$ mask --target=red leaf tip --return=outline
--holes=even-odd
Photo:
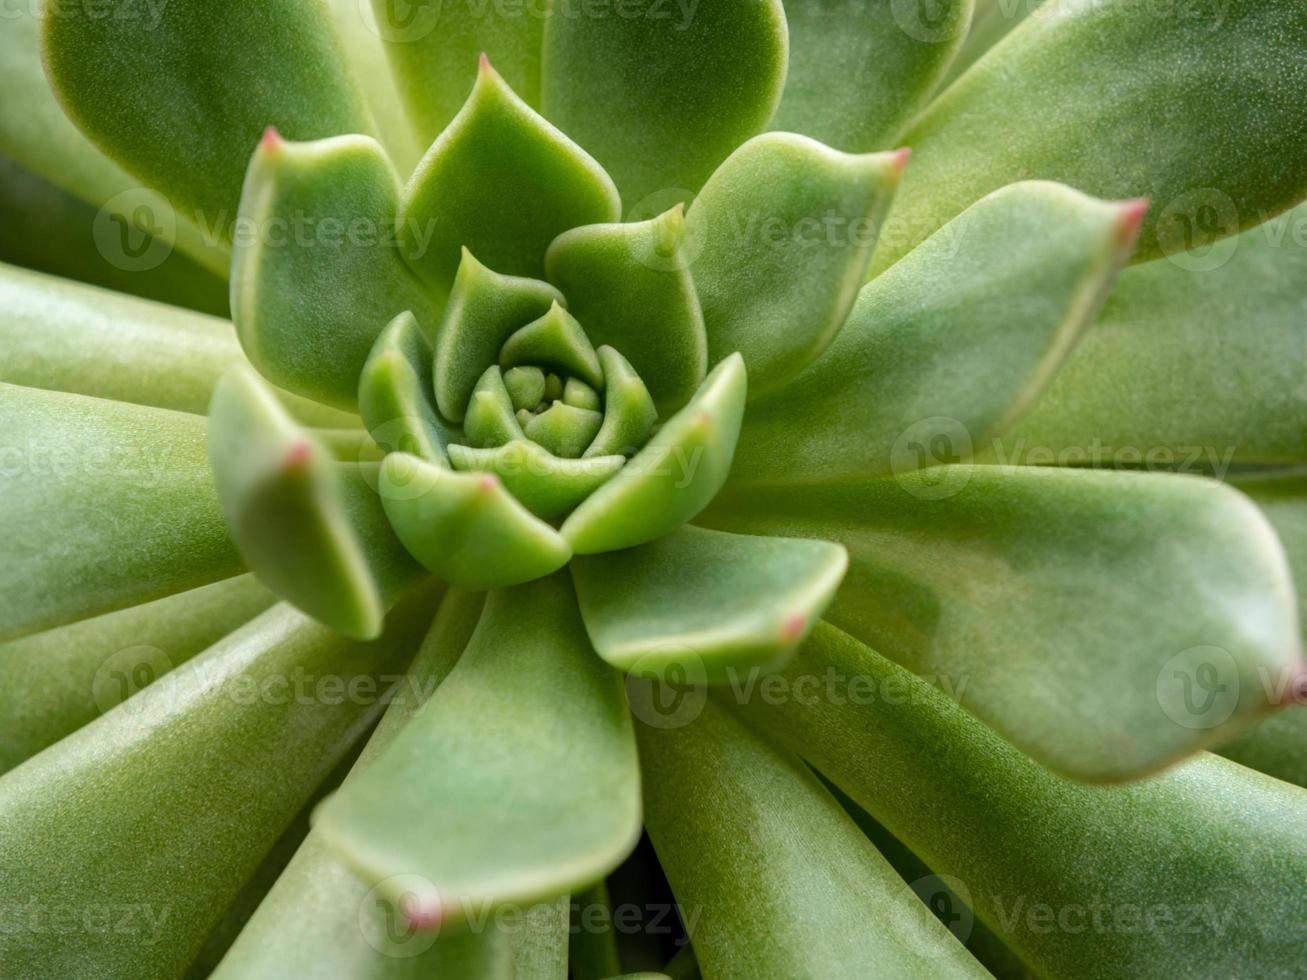
[[[1277,706],[1283,706],[1307,703],[1307,663],[1299,658],[1291,669],[1289,681],[1277,698],[1272,701]]]
[[[313,452],[311,444],[307,440],[300,439],[292,443],[287,450],[284,457],[284,467],[289,470],[304,467],[310,460]]]
[[[495,490],[498,482],[495,476],[487,474],[481,477],[477,488],[483,493],[489,493]]]
[[[418,902],[411,900],[404,909],[405,917],[409,926],[414,929],[424,931],[437,929],[440,925],[442,920],[442,911],[439,904]]]
[[[1137,238],[1145,216],[1152,202],[1146,197],[1140,197],[1122,202],[1118,205],[1119,215],[1116,227],[1118,240],[1123,246],[1128,247],[1132,246]]]
[[[787,618],[783,626],[782,632],[786,639],[791,640],[797,639],[804,631],[807,625],[807,617],[801,613],[794,613]]]
[[[482,52],[479,57],[479,63],[478,67],[480,72],[487,73],[493,70],[490,61],[486,52]]]
[[[279,132],[275,126],[267,126],[262,136],[261,145],[262,149],[266,151],[273,151],[280,147],[284,142]]]
[[[901,175],[905,170],[912,155],[913,150],[909,147],[903,147],[891,153],[892,159],[892,165],[896,174]]]

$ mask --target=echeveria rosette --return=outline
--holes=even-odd
[[[24,99],[40,124],[0,126],[0,150],[98,206],[132,176],[168,196],[179,248],[212,271],[233,248],[231,306],[236,326],[3,269],[6,434],[109,463],[5,473],[4,648],[15,697],[0,697],[0,724],[32,716],[23,692],[49,706],[24,746],[4,756],[0,877],[24,902],[140,906],[170,896],[162,942],[108,934],[53,951],[35,931],[0,930],[0,960],[32,975],[177,975],[210,964],[277,876],[216,975],[564,977],[567,896],[607,904],[600,880],[628,854],[643,820],[687,920],[704,976],[983,975],[1010,956],[1048,976],[1292,974],[1298,967],[1304,791],[1205,754],[1177,770],[1117,788],[1229,740],[1230,757],[1295,783],[1298,711],[1258,724],[1301,679],[1299,630],[1289,560],[1300,565],[1301,481],[1282,473],[1240,473],[1235,489],[1204,478],[1041,465],[1099,434],[1178,448],[1234,446],[1246,468],[1302,463],[1305,400],[1226,383],[1230,371],[1301,385],[1301,258],[1253,228],[1302,199],[1306,27],[1293,3],[1227,4],[1220,24],[1159,17],[1146,4],[1049,2],[981,58],[1008,25],[988,5],[722,0],[668,17],[572,16],[450,2],[401,10],[270,0],[259,8],[173,0],[154,25],[128,17],[50,16],[44,25],[51,89],[92,143],[66,123],[41,75],[27,26],[0,39],[8,106]],[[1217,896],[1234,934],[1040,929],[1011,913],[1020,896],[1056,909],[1099,902],[1173,908]],[[352,766],[342,757],[378,712],[324,697],[287,706],[240,697],[306,666],[352,682],[405,668],[418,696],[395,704]],[[901,879],[935,871],[977,916],[965,947]],[[314,831],[285,829],[338,763],[350,776],[315,816]],[[619,970],[610,940],[573,940],[578,976]],[[668,690],[620,674],[693,683],[688,725],[663,716]],[[32,666],[75,643],[64,686],[96,695],[54,693]],[[862,678],[885,695],[813,698],[812,682]],[[1234,259],[1205,278],[1188,269],[1216,235]],[[513,933],[480,926],[492,910],[532,907]],[[1213,205],[1222,220],[1184,238],[1189,206]],[[1184,676],[1214,696],[1196,716]],[[125,635],[153,637],[159,648],[117,650]]]

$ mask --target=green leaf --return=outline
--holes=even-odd
[[[1094,463],[1213,469],[1220,474],[1229,464],[1307,461],[1307,389],[1302,364],[1307,335],[1302,284],[1307,278],[1307,205],[1238,236],[1223,240],[1209,250],[1125,271],[1095,324],[1091,327],[1041,400],[1004,438],[988,447],[999,461],[1068,465]]]
[[[612,869],[634,846],[640,827],[639,779],[634,738],[621,681],[590,649],[565,575],[491,594],[482,620],[456,668],[381,756],[318,811],[315,825],[325,841],[367,881],[389,895],[396,886],[394,875],[408,875],[410,921],[425,928],[455,926],[504,904],[539,902],[592,882]],[[496,737],[483,737],[488,725]]]
[[[826,609],[842,579],[849,559],[842,546],[820,541],[734,535],[687,526],[641,547],[576,559],[571,567],[586,627],[597,653],[615,667],[644,676],[666,677],[673,669],[695,678],[720,682],[731,672],[774,667],[788,659]]]
[[[614,454],[632,455],[645,444],[658,418],[658,414],[650,394],[643,381],[624,357],[610,346],[600,346],[597,351],[603,370],[605,383],[603,424],[584,454],[585,458]]]
[[[0,774],[7,771],[85,725],[266,609],[275,599],[250,576],[246,575],[19,639],[0,645]]]
[[[518,440],[494,449],[472,449],[459,445],[449,446],[450,462],[456,470],[496,474],[515,499],[542,520],[552,521],[568,513],[622,468],[626,461],[622,455],[601,456],[573,459],[557,457],[532,441]]]
[[[310,398],[355,411],[361,371],[378,333],[400,313],[412,310],[421,322],[432,323],[435,315],[418,282],[400,255],[393,231],[399,193],[398,176],[380,144],[367,136],[344,136],[308,143],[287,143],[270,129],[252,158],[244,187],[233,256],[232,306],[240,340],[252,364],[272,382]]]
[[[557,302],[563,301],[561,294],[547,283],[531,279],[504,275],[491,270],[477,260],[469,250],[463,249],[457,274],[445,312],[436,334],[434,376],[436,402],[442,415],[453,422],[462,422],[473,390],[487,368],[497,363],[501,346],[519,328],[545,314]]]
[[[1143,226],[1136,262],[1177,253],[1256,225],[1307,197],[1307,25],[1295,0],[1237,0],[1182,15],[1164,15],[1148,4],[1053,1],[1031,14],[1004,42],[936,100],[903,138],[915,153],[873,265],[874,273],[883,270],[972,203],[1018,177],[1060,181],[1102,198],[1149,197],[1156,205]]]
[[[379,643],[353,643],[281,603],[116,708],[0,779],[0,811],[6,831],[0,841],[0,896],[31,925],[0,931],[0,954],[7,970],[23,976],[96,977],[179,977],[266,853],[317,786],[376,716],[380,696],[344,696],[344,677],[365,679],[351,690],[374,692],[404,665],[424,627],[428,596],[416,597]],[[52,943],[49,930],[54,918],[77,924],[77,942]],[[110,928],[84,927],[110,917]]]
[[[512,401],[504,384],[500,368],[492,365],[486,369],[473,391],[464,423],[466,438],[475,447],[497,447],[523,438],[523,432],[515,415]]]
[[[785,90],[771,128],[807,135],[846,152],[865,152],[889,148],[924,105],[967,35],[973,0],[943,0],[931,3],[871,0],[804,0],[786,5],[790,44]]]
[[[839,540],[850,552],[850,571],[826,619],[939,685],[1037,760],[1079,779],[1118,780],[1142,776],[1221,741],[1269,713],[1283,697],[1267,690],[1265,677],[1291,682],[1304,668],[1289,568],[1271,527],[1244,496],[1219,483],[1195,477],[1085,470],[956,466],[914,471],[898,478],[813,485],[800,494],[779,487],[725,498],[704,518],[728,530]]]
[[[431,146],[404,191],[400,214],[400,240],[411,265],[432,287],[443,292],[451,288],[463,249],[469,249],[491,266],[513,275],[538,277],[543,273],[545,249],[558,234],[578,225],[617,220],[621,206],[616,188],[604,170],[564,133],[528,107],[483,58],[472,93],[456,117]]]
[[[417,320],[410,311],[399,315],[378,337],[364,365],[359,384],[359,410],[372,438],[387,452],[407,452],[435,465],[445,461],[445,448],[457,435],[440,417],[433,406],[433,352]]]
[[[584,920],[578,923],[579,928],[571,929],[569,959],[573,980],[607,980],[621,973],[620,956],[616,934],[613,928],[611,900],[606,882],[602,880],[575,895],[574,902]]]
[[[779,0],[718,0],[710,4],[676,7],[645,2],[634,5],[635,16],[616,12],[594,17],[579,9],[550,17],[545,25],[542,79],[543,114],[588,149],[613,176],[628,208],[661,191],[668,198],[658,210],[688,199],[737,145],[765,128],[779,102],[785,78],[787,51],[786,17]]]
[[[541,40],[546,9],[527,5],[487,4],[473,0],[463,0],[401,4],[388,0],[372,0],[377,22],[404,106],[423,145],[429,145],[454,118],[476,78],[479,55],[486,54],[510,85],[533,109],[539,106]]]
[[[0,553],[0,640],[6,640],[166,596],[235,575],[242,570],[240,557],[228,537],[207,457],[204,420],[197,416],[88,397],[0,384],[0,460],[3,464],[3,491],[0,495],[0,524],[5,530]]]
[[[702,306],[711,362],[715,363],[736,350],[746,357],[753,396],[783,385],[825,350],[848,316],[867,271],[879,227],[908,158],[905,152],[856,156],[844,154],[802,136],[784,133],[759,136],[739,148],[716,170],[692,205],[688,217],[689,232],[698,252],[691,267]]]
[[[517,411],[534,409],[545,399],[546,379],[544,371],[540,367],[527,366],[510,368],[503,373],[503,379],[514,408]]]
[[[535,905],[525,910],[520,920],[520,926],[514,937],[513,948],[514,980],[568,980],[569,896],[563,896],[556,900]]]
[[[708,363],[703,317],[684,251],[685,223],[681,206],[648,221],[588,226],[567,231],[551,244],[545,258],[547,277],[568,297],[569,307],[594,343],[609,346],[622,353],[642,379],[646,379],[657,404],[675,409],[686,403],[705,376]]]
[[[253,8],[193,0],[174,0],[153,9],[116,2],[112,16],[63,15],[56,0],[46,0],[47,15],[42,22],[45,68],[63,109],[86,135],[119,164],[192,217],[216,239],[229,241],[249,157],[266,127],[275,126],[289,139],[301,141],[372,130],[370,114],[353,80],[346,74],[341,44],[321,3],[270,0]]]
[[[800,752],[934,869],[964,885],[976,915],[1003,938],[1038,976],[1086,978],[1208,976],[1293,976],[1300,968],[1303,930],[1297,892],[1307,871],[1307,793],[1208,754],[1154,779],[1124,787],[1083,786],[1055,776],[1013,749],[952,701],[839,631],[823,623],[783,674],[782,692],[804,678],[838,678],[837,697],[825,699],[818,710],[789,696],[751,697],[747,716]]]
[[[523,426],[527,438],[539,444],[555,456],[573,459],[582,456],[601,428],[604,419],[600,412],[578,408],[557,400],[552,406],[541,413],[530,417]]]
[[[670,418],[622,470],[576,509],[559,530],[577,554],[592,554],[640,545],[667,534],[702,511],[724,485],[731,463],[747,396],[747,376],[742,358],[734,354],[711,371],[692,400],[678,414]]]
[[[488,589],[528,582],[560,569],[572,557],[570,545],[551,527],[535,517],[507,491],[495,476],[455,472],[438,468],[404,453],[391,453],[381,465],[380,490],[382,504],[395,532],[413,556],[425,567],[451,584],[470,589]]]
[[[951,84],[1017,26],[1023,20],[1048,0],[1025,0],[1019,3],[1013,3],[1008,0],[975,0],[975,10],[970,31],[956,56],[949,65],[941,85],[941,89]]]
[[[566,404],[572,407],[595,411],[602,411],[602,401],[597,391],[589,385],[575,377],[569,377],[565,383],[562,400]]]
[[[730,978],[769,976],[838,978],[989,976],[923,904],[848,817],[837,802],[796,756],[768,745],[716,704],[707,702],[698,718],[681,727],[637,725],[645,789],[648,830],[680,906],[702,913],[689,928],[698,960],[707,976]]]
[[[273,592],[348,636],[368,640],[380,634],[384,613],[398,588],[414,578],[417,568],[389,529],[373,490],[364,482],[357,467],[335,465],[325,447],[307,431],[294,423],[249,368],[236,368],[221,380],[214,395],[209,422],[209,449],[218,492],[230,531],[248,565]]]
[[[883,474],[965,458],[1012,422],[1035,401],[1096,312],[1130,249],[1141,215],[1141,204],[1100,202],[1060,185],[1032,182],[1012,185],[973,206],[861,291],[847,322],[825,353],[783,390],[750,406],[732,477],[737,482],[806,481],[826,476]]]
[[[506,368],[528,364],[552,367],[563,373],[578,376],[595,388],[603,389],[603,377],[601,365],[589,338],[575,317],[556,300],[545,314],[520,328],[507,338],[500,352],[499,365]]]

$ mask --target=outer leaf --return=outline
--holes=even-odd
[[[848,566],[845,549],[829,542],[733,535],[688,526],[638,548],[576,559],[571,566],[586,627],[597,652],[613,666],[629,672],[662,678],[677,667],[691,677],[722,681],[731,672],[776,666],[788,659],[826,609]]]
[[[762,491],[749,499],[725,500],[706,518],[728,529],[840,540],[850,551],[850,573],[826,618],[938,684],[1036,759],[1080,779],[1116,780],[1141,776],[1221,741],[1265,715],[1285,696],[1267,692],[1263,677],[1282,677],[1287,684],[1303,674],[1297,615],[1288,567],[1272,529],[1243,495],[1201,478],[1119,472],[982,466],[919,471],[899,478],[811,487],[800,496],[789,490]]]
[[[456,470],[492,473],[499,477],[513,497],[539,518],[548,521],[562,517],[614,475],[626,462],[622,455],[588,456],[584,459],[571,459],[555,456],[533,442],[520,440],[495,449],[479,450],[457,445],[451,446],[449,452],[452,465]]]
[[[148,601],[231,576],[241,571],[240,558],[228,537],[207,460],[204,421],[197,416],[79,396],[0,384],[0,458],[4,463],[0,523],[5,530],[0,547],[0,639],[8,639]]]
[[[411,883],[410,921],[419,926],[454,925],[501,904],[539,901],[574,889],[607,873],[631,850],[640,830],[640,797],[635,745],[621,682],[590,650],[566,577],[559,576],[491,595],[470,645],[447,680],[380,758],[318,811],[316,825],[324,840],[367,880],[389,895],[396,886],[394,874],[427,879]],[[496,731],[493,741],[482,737],[487,723]]]
[[[614,177],[629,208],[657,192],[667,192],[659,211],[697,191],[715,168],[740,143],[765,128],[777,106],[784,83],[788,45],[784,11],[779,0],[718,0],[714,3],[676,9],[646,2],[636,5],[637,17],[613,11],[604,16],[588,16],[581,9],[550,17],[545,26],[542,93],[544,115],[590,150]]]
[[[992,48],[1026,18],[1048,0],[1025,0],[1015,4],[1007,0],[976,0],[971,29],[957,55],[949,65],[941,86],[949,85]]]
[[[587,458],[618,453],[632,455],[645,444],[658,418],[658,414],[648,389],[626,359],[611,347],[601,345],[597,352],[601,362],[605,379],[604,416],[601,428],[583,455]]]
[[[1140,205],[1100,202],[1060,185],[1034,182],[1012,185],[976,204],[862,291],[846,325],[823,355],[787,387],[750,408],[732,478],[741,482],[770,481],[801,482],[824,476],[897,472],[971,456],[973,448],[1007,427],[1035,400],[1095,314],[1133,242],[1142,213]]]
[[[382,504],[395,532],[420,563],[444,580],[464,588],[487,589],[528,582],[561,568],[571,557],[571,547],[552,527],[535,517],[506,491],[495,476],[442,470],[404,453],[390,453],[381,466],[380,491]]]
[[[972,11],[972,0],[943,0],[929,5],[893,0],[804,0],[786,5],[790,44],[789,67],[783,96],[772,128],[805,134],[846,152],[864,152],[889,148],[922,107],[966,37]]]
[[[245,182],[233,260],[232,306],[240,340],[252,364],[274,383],[308,397],[350,410],[356,410],[360,372],[377,336],[398,314],[412,310],[423,323],[434,322],[434,312],[399,252],[393,231],[399,192],[398,176],[380,144],[366,136],[347,136],[301,144],[286,143],[270,129],[253,156]]]
[[[322,5],[288,0],[268,0],[256,6],[216,4],[203,0],[173,0],[143,16],[146,10],[126,0],[110,0],[110,16],[61,15],[58,11],[42,20],[45,63],[52,87],[71,118],[97,145],[126,169],[195,218],[216,237],[229,238],[249,157],[265,127],[275,126],[290,139],[304,141],[341,134],[371,132],[371,118],[356,85],[346,74],[340,42]],[[257,80],[258,84],[232,84],[232,79]],[[57,0],[46,0],[48,13]]]
[[[797,757],[766,744],[716,704],[707,703],[701,716],[682,728],[638,726],[649,832],[681,906],[703,911],[691,933],[697,959],[708,976],[730,980],[760,977],[822,978],[989,976],[965,949],[927,909]]]
[[[1157,205],[1144,225],[1136,261],[1173,254],[1253,226],[1307,197],[1307,23],[1294,0],[1236,0],[1197,11],[1197,16],[1167,15],[1146,4],[1053,0],[1028,17],[1007,40],[934,102],[904,138],[915,155],[872,269],[880,272],[976,200],[1018,176],[1056,180],[1103,198],[1150,197]]]
[[[409,311],[399,315],[378,337],[365,363],[359,384],[359,410],[372,438],[387,451],[407,452],[434,464],[445,462],[445,447],[457,436],[434,409],[432,350],[415,317]]]
[[[375,646],[352,643],[281,604],[115,709],[0,779],[0,810],[6,830],[0,841],[1,892],[10,906],[29,909],[30,927],[0,931],[0,950],[6,969],[25,976],[55,975],[70,978],[179,976],[297,810],[377,714],[366,698],[330,696],[327,685],[358,674],[374,692],[382,675],[401,671],[425,620],[413,617],[426,603],[420,602]],[[77,942],[52,943],[47,930],[53,920],[98,923],[107,916],[121,928],[79,927]]]
[[[1128,976],[1292,976],[1300,969],[1302,934],[1300,883],[1307,870],[1307,793],[1213,756],[1203,756],[1175,771],[1126,788],[1085,787],[1056,777],[1014,750],[945,696],[824,623],[782,676],[791,685],[802,678],[834,676],[859,685],[860,697],[831,698],[817,710],[792,698],[754,697],[747,706],[748,716],[790,743],[938,872],[958,879],[970,893],[976,915],[1005,939],[1038,975],[1103,980]]]
[[[675,409],[688,401],[705,376],[708,360],[702,313],[684,251],[685,224],[680,206],[650,221],[586,226],[566,232],[551,244],[546,255],[546,273],[568,298],[571,310],[594,343],[618,350],[650,388],[657,404]]]
[[[275,598],[247,575],[5,643],[0,646],[0,774],[82,727],[215,642],[271,605]]]
[[[698,253],[693,262],[694,281],[702,304],[711,362],[737,351],[745,355],[754,396],[785,383],[824,351],[848,316],[866,274],[880,225],[907,160],[907,152],[858,156],[842,154],[808,138],[784,133],[759,136],[739,148],[714,173],[690,209],[687,222]]]
[[[706,378],[696,395],[678,414],[672,417],[617,475],[587,499],[564,523],[560,532],[578,554],[591,554],[639,545],[665,535],[703,511],[724,484],[731,465],[746,399],[747,379],[742,358],[737,353],[723,361]]]
[[[489,265],[512,275],[541,276],[546,248],[559,233],[579,225],[616,220],[620,214],[620,198],[609,176],[585,151],[523,102],[483,58],[476,82],[463,108],[429,149],[404,192],[400,215],[400,240],[414,269],[436,290],[450,289],[464,249],[469,249]]]

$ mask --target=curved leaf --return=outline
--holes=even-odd
[[[1038,396],[1096,312],[1131,247],[1142,213],[1139,203],[1116,204],[1094,200],[1061,185],[1033,182],[1012,185],[976,204],[911,253],[891,271],[864,287],[847,322],[825,353],[785,388],[750,406],[732,474],[733,482],[802,482],[825,476],[898,472],[971,456],[974,448],[1008,427]]]
[[[949,65],[940,88],[949,85],[961,75],[1047,0],[1022,0],[1014,3],[1009,0],[976,0],[971,29],[956,56]]]
[[[788,50],[785,16],[780,0],[715,0],[711,4],[682,5],[642,3],[592,16],[582,8],[560,9],[545,24],[542,77],[543,114],[588,149],[613,176],[629,208],[659,191],[669,197],[658,210],[689,197],[738,144],[765,128],[782,96]]]
[[[635,744],[622,684],[589,647],[566,577],[558,576],[490,595],[481,621],[460,661],[444,683],[378,759],[317,811],[315,827],[329,846],[385,895],[394,891],[396,874],[410,877],[409,921],[422,928],[455,926],[504,904],[535,902],[566,893],[606,874],[632,849],[640,830],[640,796]],[[487,724],[496,732],[493,741],[482,736]]]
[[[499,477],[509,492],[530,511],[543,520],[552,521],[568,513],[623,467],[625,459],[622,455],[597,456],[575,459],[557,457],[532,441],[519,440],[494,449],[479,450],[457,445],[449,447],[450,462],[456,470],[492,473]]]
[[[505,368],[527,364],[553,367],[560,372],[582,378],[595,388],[603,389],[602,368],[591,341],[574,316],[555,301],[545,314],[520,328],[507,338],[500,351],[499,364]]]
[[[881,271],[969,205],[1018,176],[1060,181],[1102,198],[1150,197],[1156,205],[1144,225],[1136,261],[1174,254],[1250,227],[1307,197],[1307,25],[1295,0],[1236,0],[1204,7],[1191,16],[1160,12],[1153,4],[1052,1],[1029,16],[1002,44],[936,100],[903,139],[915,152],[872,268]]]
[[[411,311],[399,315],[378,337],[365,363],[359,382],[359,410],[372,438],[387,452],[407,452],[435,465],[445,461],[445,447],[457,436],[433,409],[433,351]]]
[[[910,890],[799,758],[767,744],[715,703],[707,702],[701,715],[682,727],[637,725],[646,796],[646,817],[651,838],[681,906],[702,913],[690,930],[697,959],[708,976],[733,980],[766,976],[802,978],[929,977],[988,977],[986,972]]]
[[[584,454],[585,458],[615,454],[632,455],[645,444],[658,418],[658,414],[648,389],[627,360],[610,346],[600,346],[597,352],[602,366],[605,382],[603,423]]]
[[[81,396],[0,384],[0,525],[6,530],[0,541],[0,639],[9,639],[184,591],[240,573],[241,560],[227,533],[207,457],[204,419],[197,416]]]
[[[614,667],[643,676],[663,677],[676,667],[701,680],[720,681],[755,667],[771,668],[787,660],[825,611],[845,573],[849,558],[841,546],[822,541],[735,535],[688,526],[637,548],[574,559],[571,568],[586,628],[597,652]]]
[[[735,151],[713,174],[691,208],[686,222],[697,252],[691,268],[702,305],[710,359],[714,364],[736,350],[745,357],[754,396],[784,384],[825,350],[848,316],[867,271],[879,227],[907,161],[906,152],[857,156],[840,153],[806,137],[782,133],[758,136]]]
[[[621,206],[617,190],[604,170],[572,140],[525,104],[483,58],[474,86],[463,108],[428,150],[404,191],[400,214],[400,239],[411,266],[434,288],[443,292],[451,288],[463,249],[469,249],[489,265],[512,275],[541,276],[546,248],[559,233],[580,225],[617,220]]]
[[[464,421],[465,439],[476,447],[498,447],[523,438],[522,430],[514,411],[513,403],[504,383],[501,371],[497,366],[491,366],[484,372],[473,391]]]
[[[597,411],[577,408],[558,400],[545,411],[526,419],[523,425],[525,435],[555,456],[572,459],[581,457],[602,427],[603,415]]]

